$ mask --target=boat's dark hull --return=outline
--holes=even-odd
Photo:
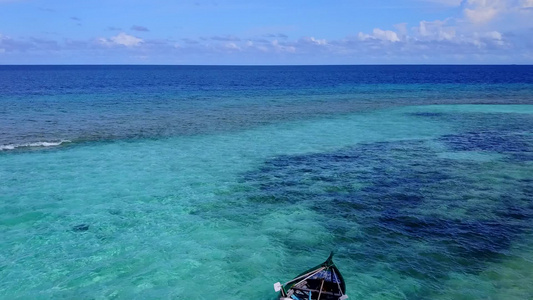
[[[281,286],[280,295],[280,299],[303,300],[338,300],[347,298],[345,284],[344,280],[338,269],[332,261],[333,252],[328,259],[323,263],[300,274],[290,281]]]

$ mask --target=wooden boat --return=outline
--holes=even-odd
[[[347,299],[345,283],[343,278],[338,269],[332,261],[333,255],[332,251],[327,260],[323,263],[300,274],[293,279],[283,284],[278,282],[273,285],[276,292],[280,292],[279,300],[342,300]]]

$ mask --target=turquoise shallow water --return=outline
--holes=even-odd
[[[282,122],[210,134],[88,142],[37,151],[5,152],[0,155],[0,249],[0,296],[9,299],[274,299],[273,282],[282,281],[324,260],[331,249],[337,251],[336,261],[347,282],[348,295],[354,299],[533,299],[531,283],[533,264],[533,184],[532,143],[533,107],[529,105],[443,105],[388,108]],[[89,226],[87,230],[74,230],[81,223]]]
[[[531,66],[348,66],[294,67],[98,66],[0,66],[0,299],[275,299],[272,283],[287,280],[298,273],[323,261],[333,249],[336,262],[346,279],[349,299],[533,299],[531,284],[533,265],[533,70]]]

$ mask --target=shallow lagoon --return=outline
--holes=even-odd
[[[533,91],[530,67],[469,66],[215,67],[36,67],[0,67],[0,228],[0,299],[275,299],[272,283],[287,280],[303,270],[322,262],[332,249],[337,252],[335,259],[347,282],[348,295],[354,299],[531,299],[533,260],[533,167],[532,163]],[[42,146],[62,143],[55,147],[24,146],[35,142]]]
[[[197,299],[274,298],[272,283],[289,277],[323,260],[330,250],[337,250],[336,260],[347,281],[348,294],[355,299],[474,299],[490,297],[497,299],[527,299],[533,295],[529,282],[533,265],[533,241],[531,233],[533,175],[531,132],[533,121],[531,106],[462,106],[451,105],[392,108],[331,117],[288,122],[221,134],[85,143],[47,150],[1,154],[0,175],[4,183],[1,188],[1,288],[6,298],[158,298]],[[88,223],[88,231],[74,231],[71,227]]]

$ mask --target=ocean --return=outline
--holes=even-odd
[[[335,262],[345,278],[349,299],[533,299],[533,70],[533,66],[390,66],[0,66],[0,299],[276,299],[273,283],[287,281],[301,272],[324,261],[332,250]]]

